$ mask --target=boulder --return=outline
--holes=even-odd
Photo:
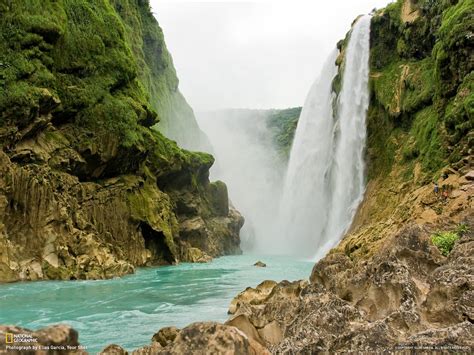
[[[128,355],[129,353],[124,349],[120,346],[115,344],[110,344],[112,345],[109,345],[100,352],[99,355]]]
[[[48,353],[49,354],[62,354],[61,348],[70,349],[69,354],[87,354],[86,352],[80,349],[80,345],[78,339],[78,332],[69,326],[61,324],[59,325],[50,326],[34,331],[24,328],[13,326],[6,326],[0,325],[0,354],[25,354],[25,352],[21,350],[7,349],[11,341],[13,341],[12,345],[21,346],[49,347],[49,351],[45,352],[44,350],[31,351],[27,353],[41,355]],[[28,343],[15,341],[15,335],[29,338]]]
[[[163,349],[157,352],[157,354],[191,354],[196,355],[219,354],[238,354],[261,355],[270,354],[266,348],[249,338],[242,332],[233,326],[225,325],[213,322],[198,322],[183,328],[174,341]]]
[[[261,261],[257,261],[253,266],[260,267],[266,267],[267,265]]]
[[[234,317],[229,320],[224,324],[231,326],[232,326],[237,328],[247,335],[247,337],[248,337],[254,340],[263,345],[265,344],[258,331],[245,315],[241,314]]]
[[[173,342],[178,334],[180,330],[173,326],[169,326],[171,327],[165,327],[159,330],[158,332],[154,334],[152,338],[152,342],[157,342],[164,347]]]

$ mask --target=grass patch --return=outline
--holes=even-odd
[[[448,256],[451,251],[453,248],[456,242],[460,237],[459,236],[456,232],[437,232],[437,233],[431,236],[431,240],[433,243],[440,251],[444,256]]]
[[[446,155],[442,142],[442,136],[440,131],[439,116],[435,109],[431,105],[416,114],[412,127],[411,133],[415,139],[415,149],[425,171],[435,172],[443,166],[445,162],[444,159]]]

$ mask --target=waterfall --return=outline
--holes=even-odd
[[[309,93],[300,116],[290,157],[280,208],[280,220],[274,234],[285,240],[285,249],[279,252],[320,258],[335,245],[350,226],[358,206],[362,200],[365,189],[364,172],[364,153],[366,137],[366,114],[369,102],[368,84],[369,60],[370,16],[363,16],[354,24],[345,55],[345,66],[343,74],[342,89],[336,101],[332,88],[332,82],[337,72],[335,62],[337,51],[333,52],[324,67],[320,77],[313,85]]]

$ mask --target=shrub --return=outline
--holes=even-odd
[[[433,235],[432,235],[431,239],[433,243],[440,251],[444,256],[448,256],[449,252],[450,253],[454,246],[455,242],[459,239],[459,235],[455,232],[439,232]]]
[[[469,233],[470,231],[470,227],[465,223],[460,223],[457,227],[455,233],[459,235],[460,236],[464,236],[464,235]]]

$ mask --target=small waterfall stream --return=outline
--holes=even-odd
[[[337,72],[335,64],[336,51],[332,53],[325,66],[320,77],[311,88],[302,111],[296,132],[291,154],[280,207],[280,220],[275,234],[285,241],[285,249],[280,252],[319,258],[335,245],[343,234],[350,226],[358,206],[362,200],[365,188],[363,157],[366,139],[366,126],[365,122],[369,101],[368,83],[369,65],[370,16],[362,16],[354,25],[346,52],[342,88],[335,105],[337,109],[333,112],[334,94],[332,90],[332,82]]]

